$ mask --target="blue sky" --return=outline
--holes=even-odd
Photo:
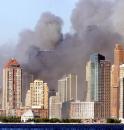
[[[50,11],[56,15],[61,17],[63,19],[64,23],[64,32],[69,31],[70,23],[70,18],[71,12],[75,5],[75,3],[79,0],[1,0],[0,3],[0,44],[7,43],[5,42],[15,43],[18,39],[19,33],[23,30],[29,28],[29,29],[33,29],[40,17],[43,12]]]

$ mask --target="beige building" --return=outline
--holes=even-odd
[[[123,120],[124,122],[124,64],[120,65],[120,98],[119,105],[120,103],[119,108],[119,119]]]
[[[119,117],[119,104],[120,98],[119,100],[120,96],[120,81],[119,83],[120,77],[120,65],[124,63],[124,50],[121,44],[116,44],[114,51],[114,65],[112,66],[111,73],[111,117],[115,117],[115,118]]]
[[[87,89],[86,100],[87,102],[92,101],[92,91],[91,87],[92,83],[92,68],[91,61],[88,61],[86,65],[86,77],[87,85]]]
[[[4,66],[3,73],[3,92],[2,107],[3,110],[8,110],[17,109],[21,107],[22,103],[21,91],[22,81],[22,70],[19,63],[15,60],[17,59],[10,59],[6,65]]]
[[[30,83],[30,87],[31,101],[31,108],[37,108],[48,109],[48,88],[47,83],[43,83],[43,81],[41,80],[36,80],[32,83]]]

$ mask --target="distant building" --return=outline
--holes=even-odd
[[[6,110],[4,110],[0,109],[0,115],[1,117],[5,117],[6,115]]]
[[[6,63],[3,69],[3,94],[2,105],[2,109],[5,110],[9,111],[10,110],[14,111],[14,109],[17,109],[21,107],[22,105],[22,89],[21,91],[22,85],[22,70],[19,63],[15,60],[17,59],[10,59],[7,64]]]
[[[62,76],[64,77],[59,80],[58,81],[58,93],[60,97],[60,101],[62,102],[72,100],[72,99],[77,100],[77,75],[73,74],[69,74],[64,76]]]
[[[114,51],[114,65],[112,66],[111,77],[111,117],[118,118],[119,116],[119,107],[120,103],[119,105],[120,97],[120,85],[119,81],[120,77],[120,65],[124,63],[124,50],[121,44],[116,44]]]
[[[73,101],[67,101],[68,102],[64,102],[62,105],[62,118],[65,119],[94,119],[95,117],[95,103],[93,102],[87,102]]]
[[[37,108],[48,109],[48,88],[47,83],[43,83],[43,81],[41,80],[36,80],[32,83],[30,83],[30,87],[31,99],[31,108]]]
[[[34,115],[34,117],[44,119],[48,119],[49,118],[48,115],[48,109],[31,109]]]
[[[61,78],[63,79],[58,80],[58,91],[60,98],[61,102],[67,101],[67,91],[66,93],[67,89],[66,82],[66,77]]]
[[[94,101],[93,95],[94,91],[92,87],[91,89],[92,84],[93,86],[92,81],[93,83],[92,78],[93,78],[92,75],[92,68],[91,61],[88,61],[86,67],[86,76],[87,88],[86,101]]]
[[[86,70],[86,74],[87,88],[88,92],[87,93],[87,101],[99,101],[99,82],[100,72],[99,74],[100,70],[100,61],[105,60],[105,57],[103,55],[96,53],[94,55],[93,53],[90,57],[90,59],[88,63],[87,62]]]
[[[119,109],[119,118],[123,120],[124,120],[124,64],[120,65],[120,99],[119,104],[120,102]]]
[[[56,95],[56,91],[54,89],[50,89],[49,92],[49,97],[54,96]]]
[[[18,109],[17,108],[15,112],[16,112],[15,116],[16,114],[16,117],[20,117],[26,112],[30,109],[28,108],[27,108],[21,107],[23,108]]]
[[[31,94],[30,90],[28,90],[26,95],[25,102],[25,107],[27,108],[31,108]]]
[[[47,83],[44,83],[44,94],[43,99],[44,103],[43,101],[44,107],[44,109],[48,109],[49,99],[48,100],[49,94],[48,96],[49,91]]]
[[[16,109],[6,109],[6,116],[9,116],[7,117],[12,116],[16,116]]]
[[[32,111],[33,110],[29,110],[25,112],[21,117],[21,122],[26,122],[31,119],[34,119],[34,115]]]
[[[87,102],[98,102],[99,110],[100,113],[99,114],[100,118],[109,118],[110,116],[110,111],[111,95],[111,64],[110,62],[105,60],[105,57],[100,54],[96,53],[92,55],[91,54],[89,62],[87,64],[86,69],[86,73],[87,87]]]
[[[22,74],[22,105],[25,106],[25,100],[27,92],[30,88],[30,82],[31,84],[34,80],[34,79],[33,75],[27,72],[26,73],[23,69]]]
[[[52,118],[56,118],[61,119],[62,117],[62,103],[67,101],[74,100],[72,99],[77,100],[77,75],[75,74],[67,74],[69,75],[65,75],[60,79],[58,81],[58,93],[57,91],[56,96],[51,96],[49,99],[49,116],[50,120]]]
[[[57,94],[57,96],[51,96],[49,99],[49,119],[54,118],[56,118],[61,119],[61,115],[62,103],[60,102],[60,98]]]
[[[39,108],[41,109],[37,108],[33,109],[27,108],[23,108],[19,109],[16,109],[16,116],[19,117],[21,116],[29,110],[31,110],[35,118],[39,118],[44,119],[48,118],[48,109],[43,109]]]
[[[111,107],[110,109],[111,105],[110,107],[111,101],[111,63],[108,61],[100,61],[100,71],[99,82],[100,80],[99,84],[100,88],[99,89],[99,102],[102,103],[101,110],[101,118],[105,118],[105,119],[110,117],[110,111]]]

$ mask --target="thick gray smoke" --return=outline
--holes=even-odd
[[[116,8],[114,8],[114,13],[112,17],[114,27],[115,31],[117,31],[121,36],[122,34],[123,42],[124,40],[124,16],[123,18],[124,10],[124,1],[122,0],[118,0],[120,1],[116,2]]]
[[[97,52],[101,53],[107,57],[107,59],[112,61],[113,55],[113,49],[116,42],[122,41],[124,35],[123,32],[124,25],[123,12],[124,12],[123,8],[124,4],[123,0],[120,0],[116,2],[107,0],[79,0],[72,12],[71,20],[73,32],[66,34],[62,34],[62,26],[63,22],[60,18],[50,13],[44,13],[41,17],[36,26],[33,30],[26,30],[21,33],[19,41],[15,49],[15,56],[17,57],[21,64],[23,64],[25,69],[34,74],[36,78],[44,79],[49,84],[49,88],[57,88],[57,80],[67,73],[76,73],[78,76],[78,88],[79,95],[78,93],[80,99],[84,99],[85,97],[86,86],[85,81],[85,65],[89,58],[90,54]]]
[[[17,49],[17,57],[23,62],[27,62],[28,58],[27,60],[29,54],[30,48],[39,48],[39,50],[47,50],[55,49],[55,47],[59,44],[59,40],[60,40],[62,35],[61,32],[62,20],[58,17],[50,13],[43,13],[41,17],[37,24],[36,25],[34,31],[30,30],[24,30],[20,35],[19,44],[18,42]],[[32,50],[33,52],[33,49]]]

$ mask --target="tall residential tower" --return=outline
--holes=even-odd
[[[119,107],[120,95],[119,97],[120,93],[119,95],[120,91],[120,82],[119,84],[120,76],[120,65],[124,63],[124,52],[123,48],[120,44],[116,44],[114,51],[114,65],[112,65],[111,72],[111,117],[115,117],[115,118],[119,117]]]
[[[120,65],[120,95],[119,93],[120,97],[119,100],[120,98],[119,105],[119,119],[124,120],[124,64]]]
[[[21,93],[22,79],[22,70],[19,63],[15,60],[17,59],[10,59],[7,64],[5,64],[3,71],[3,94],[2,105],[2,109],[6,110],[17,109],[21,107],[22,103]]]

